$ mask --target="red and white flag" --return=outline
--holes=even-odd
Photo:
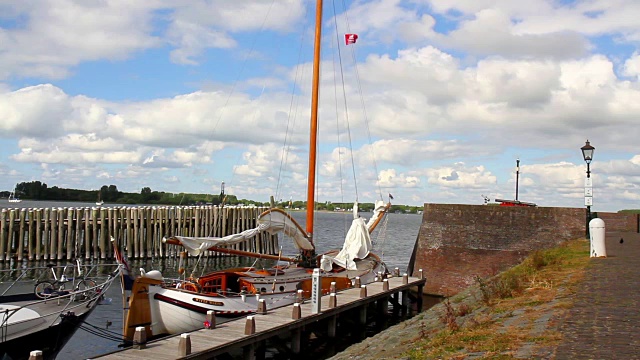
[[[358,35],[356,34],[345,34],[345,41],[346,45],[353,44],[355,44],[358,38]]]

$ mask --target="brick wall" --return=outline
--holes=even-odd
[[[551,247],[569,239],[585,237],[586,209],[578,208],[510,207],[475,205],[425,204],[422,223],[417,242],[410,266],[415,274],[422,268],[428,280],[424,292],[428,294],[450,296],[472,284],[477,276],[484,277],[493,275],[520,262],[523,257],[533,250]]]
[[[603,220],[605,224],[605,228],[607,232],[639,232],[639,214],[615,213],[610,213],[598,212],[596,216]]]

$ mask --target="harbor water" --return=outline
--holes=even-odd
[[[114,284],[106,294],[106,300],[95,309],[58,355],[57,359],[86,359],[96,355],[118,350],[120,342],[116,339],[122,332],[122,297],[120,288]],[[401,272],[406,271],[423,216],[412,214],[389,214],[387,223],[382,222],[373,234],[374,252],[382,258],[390,269],[399,268]],[[316,216],[314,242],[318,253],[341,248],[343,240],[351,223],[352,216],[351,212],[318,212]],[[210,271],[231,267],[244,266],[269,267],[274,265],[273,261],[234,257],[203,259],[199,262],[190,258],[187,272],[193,272],[195,276]],[[166,278],[178,278],[178,261],[174,259],[160,259],[162,260],[129,261],[134,274],[137,269],[160,270]],[[3,200],[0,207],[90,207],[96,204],[23,201],[18,204],[10,204]],[[296,251],[290,240],[281,235],[280,242],[283,256],[295,255]],[[293,212],[292,216],[303,225],[306,217],[303,212]],[[360,213],[363,218],[371,217],[371,213]]]

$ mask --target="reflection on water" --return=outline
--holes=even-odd
[[[406,270],[420,226],[422,217],[418,215],[389,214],[387,227],[382,223],[373,235],[375,251],[387,264],[390,269],[398,267],[402,273]],[[336,213],[322,212],[317,214],[315,222],[316,230],[314,241],[318,254],[332,249],[341,248],[346,233],[351,223],[351,213]],[[58,359],[79,359],[118,350],[118,342],[107,339],[80,329],[58,355]],[[112,300],[109,305],[99,305],[86,321],[99,329],[112,331],[119,336],[122,330],[122,296],[119,286],[113,285],[105,295]],[[199,261],[194,258],[188,258],[187,275],[199,276],[207,272],[224,268],[248,266],[265,267],[272,267],[275,261],[235,257],[224,257],[220,258],[204,258]],[[164,259],[130,260],[131,267],[134,274],[139,274],[139,269],[150,270],[160,270],[165,278],[177,278],[179,262],[178,257]],[[96,204],[48,202],[31,202],[26,200],[18,204],[22,207],[95,207]],[[280,243],[283,256],[296,255],[297,253],[290,240],[281,238]],[[306,217],[303,212],[295,212],[291,215],[303,225]],[[3,268],[19,269],[21,264],[10,263],[0,263]],[[9,207],[7,202],[0,202],[0,207]],[[363,218],[371,217],[371,213],[362,213]],[[13,276],[20,272],[17,270]]]

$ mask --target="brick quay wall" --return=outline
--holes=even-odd
[[[410,264],[410,270],[414,270],[412,275],[416,277],[418,269],[423,269],[427,278],[427,283],[424,290],[425,294],[437,296],[451,296],[473,284],[478,276],[482,278],[494,275],[518,263],[531,251],[553,247],[567,240],[585,237],[586,217],[586,208],[519,207],[443,204],[428,204],[424,205],[423,219]],[[604,221],[608,231],[638,231],[638,214],[597,213]]]

